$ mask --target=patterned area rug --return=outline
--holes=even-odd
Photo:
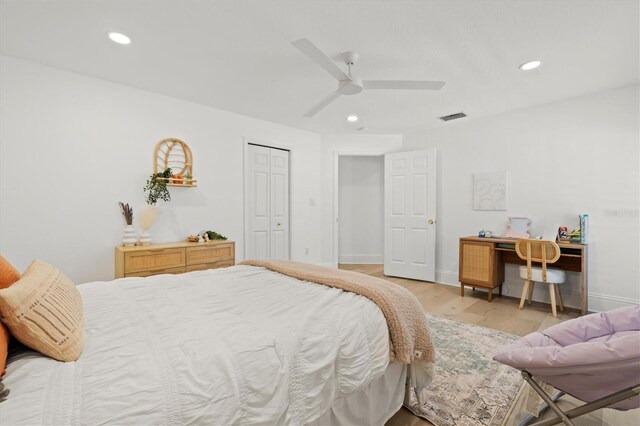
[[[508,413],[523,383],[523,379],[517,370],[494,361],[492,357],[501,346],[511,343],[519,337],[483,327],[427,314],[436,352],[436,374],[433,383],[420,397],[421,404],[415,394],[409,396],[409,403],[404,405],[416,415],[426,419],[437,426],[488,426],[501,425]]]

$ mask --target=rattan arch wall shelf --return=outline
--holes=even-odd
[[[193,176],[193,159],[191,150],[186,142],[176,138],[166,138],[157,143],[155,148],[154,157],[153,174],[160,173],[168,168],[171,168],[172,174],[171,178],[157,178],[167,180],[167,185],[172,186],[193,187],[197,186],[197,181]]]

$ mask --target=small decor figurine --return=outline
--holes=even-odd
[[[126,224],[123,234],[123,238],[122,242],[124,246],[134,246],[137,240],[135,230],[132,224],[133,218],[133,211],[129,204],[125,204],[121,202],[119,202],[120,209]]]
[[[210,230],[208,231],[202,231],[196,235],[189,235],[186,239],[190,242],[197,242],[202,243],[211,241],[216,240],[227,240],[227,237],[220,234],[216,232]]]
[[[172,174],[171,177],[171,183],[178,185],[182,185],[184,181],[183,176],[182,174]]]

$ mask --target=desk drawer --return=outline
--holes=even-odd
[[[198,271],[202,270],[222,268],[232,266],[236,263],[232,260],[226,260],[224,261],[215,262],[209,263],[204,263],[200,264],[190,265],[186,267],[186,272]]]
[[[219,244],[210,246],[192,247],[187,248],[186,251],[187,265],[194,265],[199,264],[233,260],[235,255],[234,243],[229,243],[227,244]],[[209,269],[208,267],[203,269]]]
[[[166,274],[180,274],[185,272],[185,267],[177,267],[175,268],[166,268],[150,270],[128,273],[125,274],[125,277],[146,277],[155,275]]]
[[[125,274],[129,274],[133,272],[146,271],[150,270],[183,267],[185,263],[185,251],[182,247],[178,249],[147,250],[125,253],[125,266],[124,270]]]

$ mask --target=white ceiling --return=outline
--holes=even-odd
[[[367,133],[396,134],[445,125],[434,117],[463,111],[473,118],[613,88],[639,83],[639,1],[368,1],[143,1],[139,0],[79,1],[1,1],[0,46],[2,54],[21,58],[318,133],[355,133],[359,126],[368,126]],[[289,44],[298,38],[309,38],[335,59],[345,50],[358,50],[361,58],[354,71],[364,79],[428,79],[448,82],[441,92],[405,91],[366,91],[354,96],[344,96],[310,119],[301,115],[337,87],[332,77]],[[105,36],[108,31],[119,31],[133,38],[130,46],[116,45]],[[518,65],[533,58],[543,60],[542,68],[528,72],[518,71]],[[362,118],[357,124],[347,123],[344,118],[353,112]]]

